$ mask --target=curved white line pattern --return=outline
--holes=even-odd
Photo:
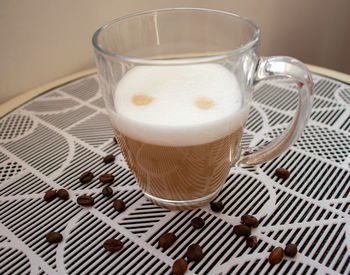
[[[205,257],[199,262],[189,264],[188,274],[306,274],[350,274],[350,268],[350,134],[350,85],[318,75],[315,77],[315,99],[310,121],[304,133],[297,143],[281,156],[258,167],[246,170],[233,168],[222,190],[215,199],[224,202],[226,208],[220,213],[215,213],[207,206],[189,211],[169,211],[154,205],[143,196],[121,153],[120,149],[113,139],[113,135],[98,87],[96,74],[66,84],[37,97],[0,119],[0,274],[88,274],[107,273],[130,274],[170,274],[173,261],[184,256],[188,246],[193,243],[201,244]],[[272,139],[286,127],[292,118],[295,105],[295,84],[271,80],[260,86],[254,94],[255,101],[243,140],[245,146],[254,146]],[[258,245],[253,249],[246,246],[244,239],[233,234],[233,227],[240,222],[240,215],[248,213],[260,218],[260,225],[251,232],[258,237]],[[286,257],[279,265],[271,266],[266,258],[275,246],[284,246],[289,242],[298,243],[299,255],[293,259]],[[57,198],[51,202],[46,202],[42,199],[46,190],[64,188],[69,191],[70,199],[65,202]],[[103,241],[111,236],[124,241],[124,249],[116,253],[107,253],[102,246]],[[105,185],[97,178],[104,173],[115,174],[115,181],[110,184],[114,193],[110,198],[102,196],[101,191]],[[173,246],[165,250],[158,246],[159,237],[169,231],[175,233],[178,237]],[[45,240],[45,234],[49,231],[61,231],[65,240],[57,245],[50,245]],[[77,204],[77,195],[88,194],[95,198],[95,206],[84,208]],[[284,181],[277,178],[273,173],[277,167],[284,167],[291,171],[291,177]],[[207,224],[200,230],[193,229],[189,222],[196,216],[202,217]],[[122,214],[115,211],[112,204],[114,199],[124,199],[127,209]],[[80,183],[79,176],[90,169],[95,176],[91,182],[84,184]],[[115,163],[105,164],[102,158],[108,154],[116,155]]]
[[[8,142],[13,142],[22,138],[30,134],[35,130],[39,123],[29,115],[18,110],[17,112],[13,112],[3,118],[0,122],[0,144]]]

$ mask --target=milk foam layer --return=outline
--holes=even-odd
[[[198,65],[164,66],[137,66],[127,72],[117,86],[114,99],[116,113],[112,114],[114,127],[119,131],[132,138],[148,143],[167,146],[187,146],[207,143],[228,135],[245,124],[247,113],[247,108],[243,108],[243,97],[236,78],[229,70],[218,64],[202,64]],[[135,102],[144,102],[144,105],[135,104]],[[135,100],[139,95],[142,100]]]

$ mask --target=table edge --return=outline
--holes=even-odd
[[[333,78],[333,79],[337,80],[350,84],[350,75],[348,74],[333,70],[318,66],[309,64],[306,64],[306,65],[311,72],[314,73],[329,77]]]
[[[40,86],[25,92],[1,104],[0,105],[0,117],[1,117],[33,98],[41,94],[42,93],[54,88],[62,85],[68,82],[97,72],[97,68],[92,68],[94,69],[89,69],[60,78],[53,81]]]
[[[23,93],[1,104],[0,105],[0,117],[1,117],[38,95],[49,90],[76,79],[82,77],[98,72],[96,68],[92,68],[60,78]],[[323,75],[343,82],[350,83],[350,75],[329,69],[313,65],[306,64],[310,71],[314,73]]]

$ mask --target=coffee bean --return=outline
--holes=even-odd
[[[114,135],[113,139],[115,143],[118,143],[117,139]]]
[[[123,212],[126,208],[125,204],[123,200],[117,199],[118,200],[114,200],[113,205],[114,209],[119,212]]]
[[[245,224],[251,227],[257,227],[259,224],[259,222],[256,217],[249,215],[244,215],[241,217],[241,221]]]
[[[61,234],[58,232],[50,232],[46,234],[46,239],[48,242],[54,244],[52,243],[57,243],[61,242],[63,238],[62,234]]]
[[[200,217],[196,217],[191,220],[191,225],[196,229],[202,228],[205,224],[205,221]]]
[[[287,244],[284,251],[287,256],[292,257],[296,256],[296,255],[298,251],[297,246],[294,244]]]
[[[249,226],[242,224],[234,226],[233,230],[236,235],[241,236],[249,236],[251,233],[251,228]]]
[[[186,271],[188,267],[188,264],[185,259],[181,258],[175,261],[172,267],[172,271],[174,275],[183,275]]]
[[[123,247],[123,243],[119,240],[117,240],[112,238],[110,239],[106,239],[108,240],[104,241],[103,246],[107,251],[115,252],[121,250]]]
[[[255,236],[249,236],[246,240],[247,247],[248,246],[252,248],[254,248],[256,246],[257,242],[257,237]]]
[[[93,178],[94,176],[92,172],[88,171],[86,172],[84,172],[79,178],[80,182],[82,183],[86,183],[90,182]]]
[[[275,175],[279,178],[283,179],[287,179],[290,175],[290,173],[287,169],[281,168],[277,168],[275,172]]]
[[[57,194],[55,190],[50,190],[46,192],[44,196],[44,200],[49,202],[53,200],[55,197],[56,199]]]
[[[115,156],[111,154],[106,156],[105,156],[103,160],[105,164],[106,163],[107,164],[115,161]]]
[[[177,239],[176,235],[170,232],[161,236],[158,242],[159,246],[165,249],[169,248],[176,240]]]
[[[188,260],[191,261],[200,261],[202,259],[203,255],[202,248],[197,244],[191,244],[188,248],[186,254]]]
[[[102,194],[107,197],[112,195],[113,193],[113,189],[111,187],[107,186],[102,189]]]
[[[223,210],[224,206],[222,202],[211,202],[210,205],[211,210],[215,212],[221,212]]]
[[[82,206],[92,206],[94,203],[94,198],[90,196],[86,195],[82,195],[77,198],[77,203]]]
[[[59,189],[57,192],[58,197],[64,200],[68,200],[69,198],[69,194],[67,190],[63,189]]]
[[[273,249],[269,256],[269,257],[268,261],[269,259],[270,264],[274,264],[273,265],[277,264],[281,262],[283,258],[283,248],[279,247],[277,247]]]
[[[101,182],[106,183],[112,183],[114,180],[114,176],[111,174],[104,174],[99,177],[99,178]]]

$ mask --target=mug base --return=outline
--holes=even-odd
[[[221,190],[218,190],[204,197],[198,198],[191,200],[171,200],[159,198],[152,195],[146,192],[143,192],[147,199],[149,200],[154,204],[163,208],[171,210],[188,210],[198,208],[205,205],[209,204],[217,195],[220,191]]]

